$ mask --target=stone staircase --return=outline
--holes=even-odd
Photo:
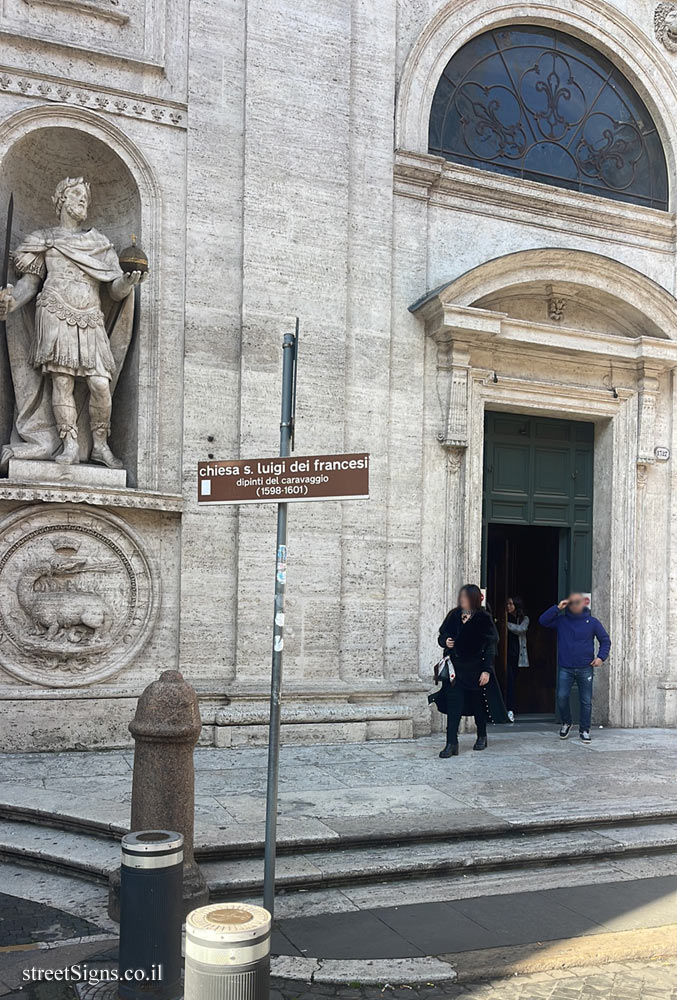
[[[489,873],[520,873],[534,867],[576,865],[638,857],[656,860],[673,853],[677,847],[677,811],[667,807],[639,817],[628,809],[596,818],[586,817],[539,820],[538,816],[522,823],[488,820],[480,826],[465,825],[443,829],[432,823],[411,833],[373,820],[361,830],[329,842],[313,837],[282,837],[278,850],[277,882],[286,892],[444,877],[451,880]],[[124,829],[113,825],[63,814],[55,815],[25,806],[18,808],[6,805],[0,807],[0,858],[104,883],[119,863],[119,838]],[[219,842],[196,842],[196,852],[214,899],[245,898],[261,892],[263,842],[257,838],[237,840],[231,837]]]

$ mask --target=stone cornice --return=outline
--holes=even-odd
[[[185,105],[158,99],[150,99],[129,93],[103,87],[95,88],[77,81],[65,81],[56,77],[39,76],[24,72],[20,73],[0,65],[0,92],[15,94],[47,102],[140,120],[185,130],[187,123],[187,110]]]
[[[395,156],[395,193],[401,196],[426,201],[439,207],[516,222],[542,228],[581,235],[605,242],[623,242],[674,255],[677,244],[677,222],[674,214],[527,181],[447,161],[441,157],[398,149]]]
[[[117,24],[122,25],[129,23],[130,15],[116,6],[103,6],[91,0],[24,0],[27,6],[36,6],[40,5],[55,6],[72,11],[79,14],[86,14],[90,16],[112,21]]]
[[[165,65],[162,59],[145,56],[138,57],[122,52],[82,45],[38,32],[32,31],[28,37],[21,32],[5,26],[0,28],[0,39],[7,43],[20,43],[28,41],[49,46],[76,57],[107,64],[115,63],[139,71],[150,71],[159,76],[165,72]]]
[[[292,702],[338,702],[344,699],[346,704],[361,704],[363,700],[371,705],[380,700],[382,704],[391,704],[394,698],[414,695],[418,699],[431,686],[420,677],[377,679],[366,684],[356,681],[349,684],[337,679],[330,690],[319,690],[311,684],[291,681],[285,684],[285,698]],[[21,699],[46,700],[69,698],[88,700],[94,696],[103,699],[137,699],[146,685],[143,681],[98,683],[90,689],[77,688],[61,689],[33,686],[27,687],[17,682],[12,684],[3,678],[0,684],[0,701]],[[191,683],[196,690],[201,702],[210,702],[214,711],[220,706],[238,702],[268,704],[270,696],[270,682],[266,681],[242,683],[225,681],[215,675],[210,678],[191,677]]]
[[[560,325],[513,319],[503,313],[446,304],[427,317],[427,332],[438,342],[454,341],[474,346],[507,347],[512,346],[521,351],[527,349],[597,361],[601,358],[635,365],[641,363],[657,371],[677,368],[677,341],[648,337],[631,337],[581,330]]]
[[[177,513],[181,513],[183,508],[183,497],[178,494],[170,494],[158,492],[128,489],[93,489],[89,487],[70,486],[66,488],[52,485],[35,485],[7,484],[7,480],[0,480],[0,500],[28,502],[39,501],[46,503],[78,503],[117,508],[149,509]]]

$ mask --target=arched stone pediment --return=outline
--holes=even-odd
[[[600,334],[621,335],[635,339],[648,334],[646,316],[634,306],[619,300],[617,296],[605,289],[592,289],[570,281],[536,281],[520,283],[491,294],[474,303],[475,307],[505,314],[515,320],[536,323],[549,323],[556,327],[564,327],[585,333],[591,329]],[[651,336],[662,338],[666,336],[664,332],[656,329],[651,332]]]
[[[540,327],[552,337],[552,327],[576,331],[588,336],[642,338],[677,341],[677,298],[656,282],[630,267],[603,255],[567,249],[539,249],[513,253],[488,261],[422,297],[410,307],[412,312],[421,314],[429,324],[429,333],[438,325],[454,325],[450,312],[461,310],[475,315],[474,323],[480,325],[482,313],[490,328],[501,324],[501,318],[527,324],[532,328]]]
[[[513,367],[515,358],[529,356],[530,378],[521,374],[509,376],[529,393],[539,378],[545,386],[559,365],[559,392],[564,380],[571,379],[574,398],[581,400],[594,392],[611,393],[615,401],[625,392],[639,394],[640,431],[638,456],[642,463],[653,462],[656,401],[661,374],[677,368],[677,299],[662,286],[628,266],[599,254],[563,249],[525,250],[490,260],[425,295],[409,308],[426,323],[426,332],[438,345],[438,376],[448,384],[438,394],[445,400],[444,427],[438,438],[447,448],[466,448],[468,394],[473,371],[481,378],[492,377],[485,369],[489,362],[496,385]],[[623,374],[622,391],[610,379],[614,367]],[[585,373],[594,368],[597,380],[584,387]]]

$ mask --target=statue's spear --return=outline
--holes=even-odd
[[[9,273],[10,255],[10,251],[13,217],[13,193],[11,193],[8,204],[4,255],[2,263],[2,271],[0,275],[0,289],[4,289],[7,285]],[[0,336],[0,378],[6,383],[9,378],[9,360],[6,330],[6,325],[3,320],[2,325],[2,336]]]
[[[11,193],[9,198],[7,214],[7,219],[5,241],[5,249],[2,266],[2,273],[0,277],[0,288],[5,288],[7,284],[9,272],[10,254],[11,237],[13,218],[13,193]]]

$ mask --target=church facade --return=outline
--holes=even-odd
[[[162,670],[178,668],[199,692],[205,742],[226,747],[266,741],[273,607],[275,507],[197,507],[197,462],[275,455],[278,441],[282,335],[300,321],[296,447],[299,454],[370,452],[370,500],[290,505],[282,739],[306,741],[407,737],[440,726],[427,704],[439,625],[463,582],[484,587],[502,637],[497,669],[504,681],[504,611],[507,597],[521,594],[530,618],[530,667],[518,676],[517,716],[554,719],[555,650],[537,616],[571,589],[583,590],[612,636],[612,656],[596,677],[594,722],[618,727],[677,724],[677,470],[677,241],[675,187],[677,136],[677,3],[644,0],[523,2],[508,0],[349,0],[272,5],[261,0],[5,0],[0,17],[0,215],[12,204],[7,282],[15,287],[31,267],[36,295],[7,315],[0,358],[0,682],[5,750],[124,746],[137,697]],[[111,334],[112,414],[107,424],[92,406],[97,368],[45,364],[34,348],[56,259],[74,283],[100,278],[102,321],[109,332],[125,324],[124,352]],[[88,181],[78,235],[65,243],[52,196],[63,178]],[[123,276],[81,256],[88,225],[121,255]],[[73,421],[54,415],[53,383],[75,371]],[[84,329],[71,301],[55,307],[60,323]],[[51,446],[32,452],[36,429]]]

